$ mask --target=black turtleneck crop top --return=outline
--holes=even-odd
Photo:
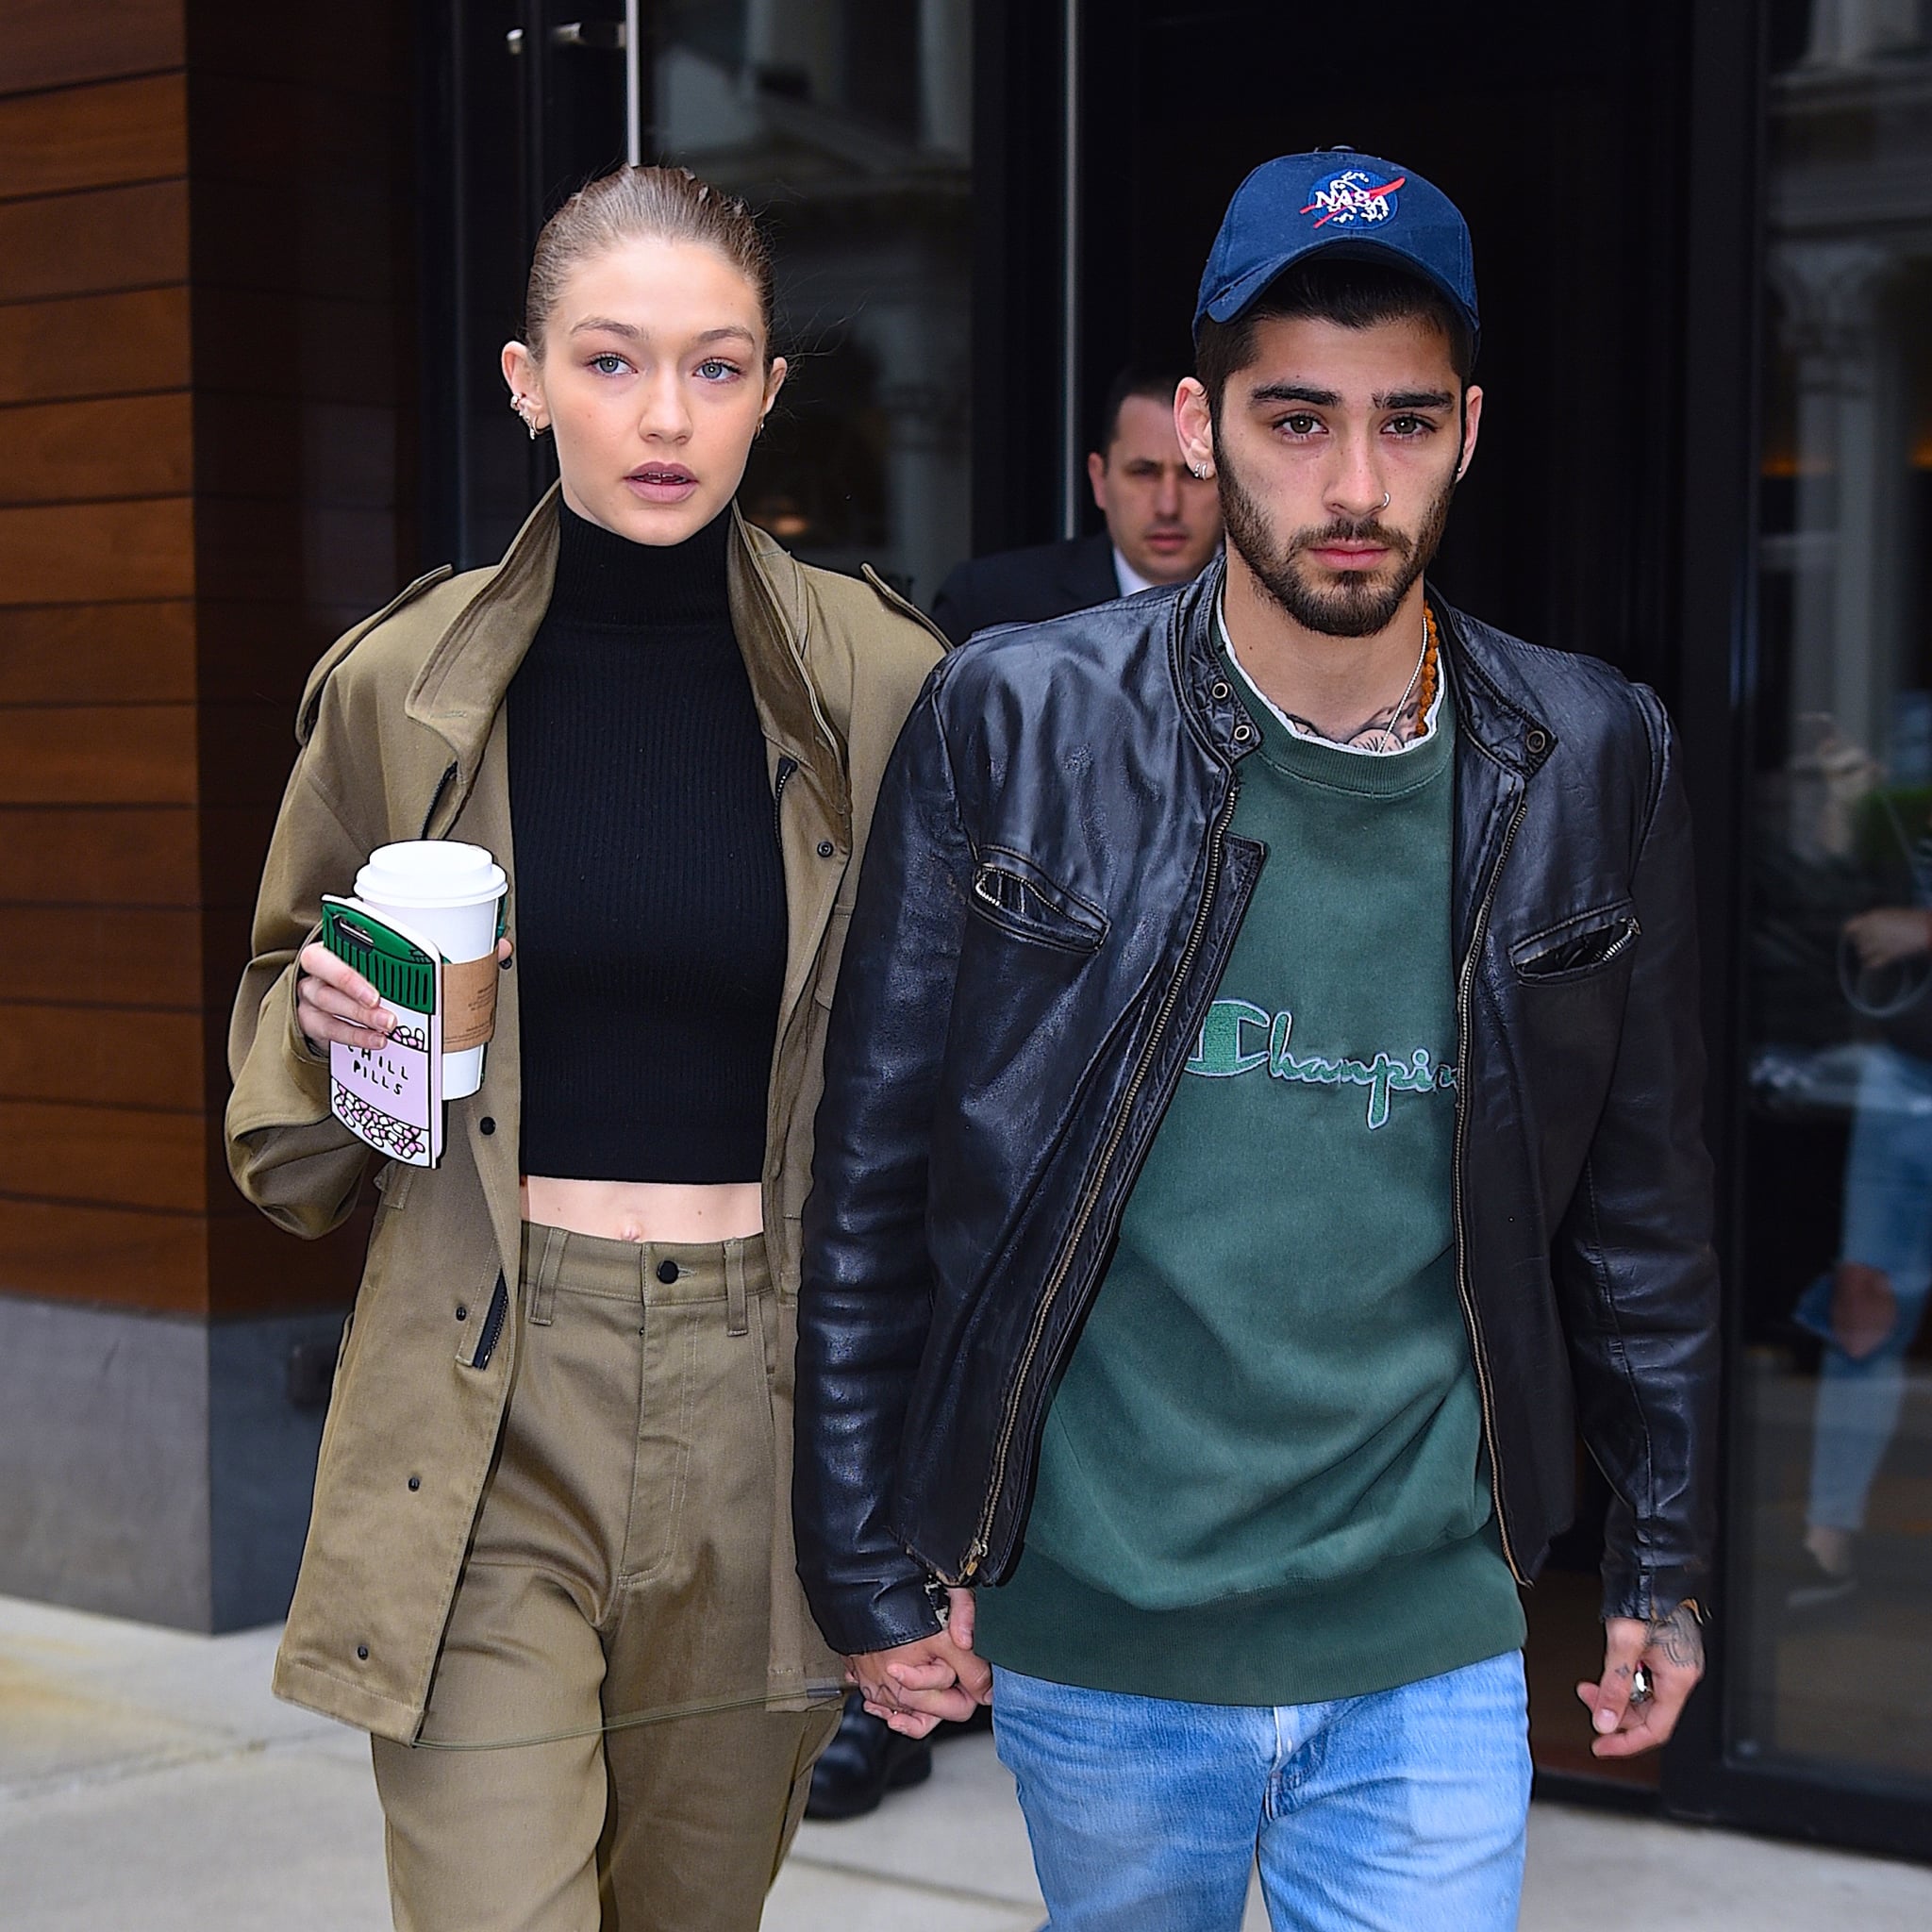
[[[727,512],[680,545],[640,545],[580,518],[559,502],[560,542],[551,605],[507,694],[521,1049],[522,1172],[552,1177],[701,1183],[758,1181],[763,1169],[767,1091],[786,961],[787,907],[764,741],[726,603]]]

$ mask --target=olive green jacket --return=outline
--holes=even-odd
[[[502,975],[495,1036],[478,1093],[450,1103],[445,1152],[436,1171],[380,1164],[382,1196],[325,1425],[308,1541],[274,1681],[282,1697],[401,1741],[415,1738],[516,1369],[520,1245],[518,974]],[[516,893],[502,699],[550,601],[558,538],[553,491],[492,570],[426,576],[333,646],[311,674],[296,724],[300,749],[275,828],[231,1028],[227,1153],[237,1185],[277,1224],[312,1239],[350,1215],[371,1153],[329,1116],[326,1060],[309,1052],[294,1022],[294,956],[318,925],[322,893],[346,891],[372,848],[395,840],[452,837],[488,847],[509,875],[508,931],[515,933]],[[728,563],[732,623],[745,658],[775,794],[788,907],[788,958],[769,1094],[762,1208],[785,1342],[795,1335],[801,1214],[808,1184],[825,1024],[874,797],[899,727],[941,647],[937,631],[886,587],[802,566],[764,534],[738,521]],[[775,1705],[837,1692],[838,1669],[804,1607],[788,1528],[774,1541],[768,1696]],[[790,1499],[790,1354],[774,1384],[779,1496]],[[494,1303],[501,1340],[478,1351]]]

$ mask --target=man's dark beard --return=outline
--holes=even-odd
[[[1321,528],[1299,531],[1285,546],[1280,546],[1261,507],[1223,457],[1218,462],[1219,496],[1228,542],[1238,550],[1260,585],[1291,619],[1307,630],[1323,635],[1356,638],[1374,635],[1389,626],[1412,585],[1432,560],[1441,540],[1456,482],[1453,470],[1430,506],[1414,539],[1377,522],[1374,516],[1357,520],[1339,519]],[[1311,584],[1299,561],[1307,551],[1339,541],[1369,541],[1387,546],[1397,565],[1392,578],[1383,578],[1381,570],[1347,574],[1332,587]]]

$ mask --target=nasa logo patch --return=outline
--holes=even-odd
[[[1339,227],[1380,225],[1392,218],[1397,210],[1397,194],[1406,183],[1406,175],[1385,180],[1360,168],[1337,172],[1315,185],[1310,201],[1300,212],[1319,216],[1312,225],[1316,230],[1331,224]]]

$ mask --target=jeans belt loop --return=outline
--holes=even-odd
[[[749,1330],[744,1251],[746,1242],[741,1239],[733,1239],[723,1243],[727,1292],[727,1334],[734,1337],[745,1336]]]
[[[556,1289],[569,1238],[565,1230],[552,1226],[546,1228],[529,1299],[528,1319],[533,1325],[549,1325],[552,1322]]]

